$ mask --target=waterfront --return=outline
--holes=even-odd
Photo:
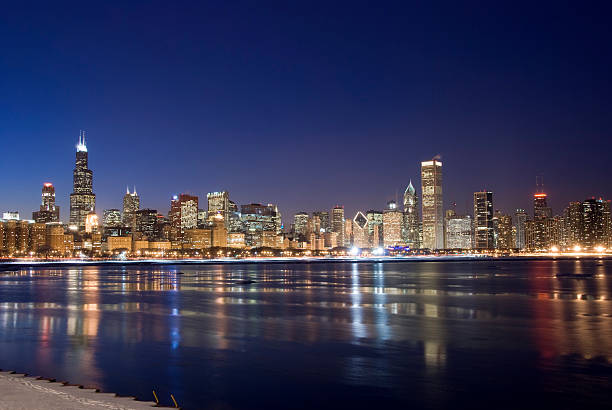
[[[612,260],[593,258],[554,260],[484,260],[371,263],[327,263],[125,266],[22,267],[14,272],[0,273],[0,367],[96,387],[107,391],[151,400],[154,388],[166,405],[171,392],[185,408],[382,408],[503,407],[577,407],[606,408],[612,381]],[[579,279],[554,277],[559,273],[594,273],[594,278]]]

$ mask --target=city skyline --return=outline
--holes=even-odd
[[[518,209],[531,209],[533,197],[540,197],[544,195],[551,203],[558,203],[560,199],[555,199],[555,194],[545,188],[542,175],[535,175],[532,191],[527,193],[526,197],[514,198],[514,202],[525,206],[511,206],[507,208],[499,205],[499,190],[482,188],[471,192],[466,192],[467,200],[463,201],[465,205],[461,207],[461,202],[443,195],[443,210],[452,209],[461,215],[473,215],[473,206],[472,197],[475,192],[484,191],[491,191],[495,193],[496,199],[494,209],[512,214]],[[368,209],[374,209],[382,212],[389,201],[395,201],[401,205],[405,194],[405,189],[412,185],[413,178],[409,178],[406,185],[392,195],[387,195],[385,201],[377,201],[373,197],[371,206],[360,207],[350,203],[344,203],[340,200],[334,201],[323,198],[320,202],[330,202],[331,206],[316,208],[297,208],[292,212],[283,211],[282,200],[272,199],[265,201],[259,201],[259,203],[277,203],[283,215],[294,215],[301,212],[306,212],[310,213],[324,210],[328,211],[337,205],[343,206],[348,214],[354,213]],[[241,197],[240,193],[221,188],[217,190],[199,191],[175,191],[169,194],[165,202],[159,202],[155,204],[147,202],[146,197],[141,207],[140,202],[140,195],[137,195],[139,207],[157,210],[166,216],[170,210],[172,197],[179,194],[186,194],[204,198],[211,192],[232,192],[232,198]],[[103,197],[100,203],[111,205],[96,208],[94,203],[94,211],[101,219],[104,210],[121,209],[125,208],[125,199],[130,196],[130,186],[134,187],[131,195],[136,194],[137,182],[124,183],[123,187],[127,187],[127,195],[124,190],[119,197],[110,199]],[[65,213],[59,212],[60,221],[67,223],[70,219],[70,192],[63,196],[60,191],[54,201],[58,204],[58,210],[63,209]],[[574,196],[565,204],[559,204],[558,207],[550,206],[552,213],[561,214],[570,201],[602,198],[606,199],[610,197],[604,194],[599,194],[578,198]],[[84,143],[85,131],[80,131],[77,143],[74,147],[77,153],[84,151],[86,168],[89,162],[87,145]],[[32,210],[6,206],[0,208],[1,212],[12,212],[17,211],[25,219],[30,219],[31,212],[37,211],[33,204]],[[42,183],[43,187],[49,183],[58,192],[56,184],[53,179],[49,178]],[[418,161],[419,173],[414,177],[415,181],[421,181],[421,167],[424,161]],[[239,204],[258,203],[258,201],[248,200],[235,202]],[[417,190],[413,188],[418,198],[422,198],[422,190]],[[159,192],[152,191],[153,198],[159,198]],[[441,157],[438,153],[433,161],[439,161]],[[1,200],[10,196],[0,197],[0,206],[5,202]],[[99,198],[94,195],[94,202],[98,204]],[[140,180],[140,177],[134,176],[131,180]],[[34,195],[40,200],[40,195],[37,191]],[[93,190],[97,192],[93,181]],[[100,176],[96,173],[96,181]],[[446,192],[446,184],[442,183]],[[379,202],[375,206],[374,202]]]
[[[0,187],[0,208],[31,212],[43,182],[54,182],[63,216],[69,208],[66,195],[71,192],[70,173],[75,130],[87,129],[99,209],[120,208],[123,187],[136,185],[145,205],[163,211],[171,194],[188,191],[201,197],[208,192],[229,190],[237,202],[277,202],[284,214],[329,208],[343,202],[351,215],[357,210],[382,209],[388,200],[399,199],[409,180],[418,181],[419,163],[440,154],[446,168],[454,171],[445,174],[445,208],[455,202],[460,213],[471,209],[472,193],[486,188],[496,193],[496,206],[509,213],[513,208],[529,208],[537,174],[543,175],[551,206],[557,212],[571,200],[610,195],[612,166],[607,157],[610,146],[610,84],[607,80],[612,58],[606,50],[604,14],[585,5],[530,6],[528,15],[520,8],[494,4],[472,8],[450,3],[444,7],[391,3],[380,9],[353,2],[349,9],[340,4],[326,5],[324,14],[315,6],[286,5],[278,11],[227,5],[150,5],[145,14],[137,4],[123,4],[119,14],[139,18],[118,18],[114,6],[76,4],[59,12],[51,5],[30,8],[16,3],[7,6],[0,29],[7,63],[0,66],[3,96],[0,102],[0,139],[13,154],[2,157],[0,172],[7,177]],[[32,29],[25,29],[18,21],[29,21]]]
[[[601,252],[607,250],[612,242],[611,200],[600,197],[571,202],[557,215],[549,205],[541,177],[537,178],[537,191],[533,196],[532,218],[518,207],[512,215],[494,206],[494,192],[487,190],[476,191],[473,195],[473,214],[459,214],[455,203],[444,211],[443,204],[443,165],[438,156],[431,160],[421,162],[421,200],[410,179],[400,206],[396,200],[388,201],[383,211],[371,209],[364,214],[360,209],[352,218],[346,216],[344,207],[337,205],[330,211],[299,212],[283,220],[278,205],[253,203],[239,204],[232,200],[228,191],[208,192],[205,203],[196,195],[181,193],[172,196],[168,213],[142,206],[135,185],[132,193],[127,185],[121,212],[118,208],[103,209],[101,221],[96,211],[96,195],[93,189],[93,171],[89,167],[89,152],[84,131],[80,130],[76,149],[73,176],[73,191],[70,195],[69,224],[62,223],[57,205],[55,187],[49,182],[43,184],[40,209],[32,212],[32,220],[23,217],[16,211],[3,214],[0,220],[0,251],[6,255],[45,254],[50,251],[58,255],[87,252],[93,255],[110,255],[120,249],[130,249],[133,256],[145,254],[163,256],[164,252],[196,256],[206,254],[210,257],[211,247],[231,253],[241,249],[256,253],[261,248],[290,254],[294,252],[359,253],[361,248],[378,255],[388,252],[452,251],[503,252],[525,251],[550,252],[587,250]],[[419,201],[421,205],[421,218],[419,218]]]

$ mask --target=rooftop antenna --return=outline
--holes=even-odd
[[[544,193],[544,189],[543,188],[544,184],[543,179],[543,175],[537,175],[536,178],[536,192],[539,193]]]

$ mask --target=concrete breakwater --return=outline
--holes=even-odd
[[[133,397],[121,397],[111,393],[102,393],[96,389],[40,378],[30,377],[24,374],[18,374],[0,370],[0,410],[31,409],[64,410],[91,409],[118,410],[132,410],[149,409],[156,406],[156,403],[138,401]]]

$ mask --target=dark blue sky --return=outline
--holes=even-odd
[[[99,214],[104,208],[120,207],[126,184],[137,186],[143,206],[167,212],[172,193],[189,192],[204,196],[206,192],[226,189],[237,203],[276,202],[286,218],[298,210],[328,209],[338,202],[352,215],[356,210],[379,209],[412,179],[419,184],[419,162],[440,154],[444,163],[444,202],[456,201],[460,211],[470,209],[473,190],[492,189],[496,208],[530,207],[536,175],[542,174],[555,213],[571,200],[611,195],[612,68],[610,10],[589,2],[277,2],[76,2],[14,2],[3,4],[0,14],[0,119],[1,159],[0,210],[18,209],[27,216],[38,207],[42,182],[54,182],[63,219],[67,219],[75,146],[79,130],[86,129]]]

